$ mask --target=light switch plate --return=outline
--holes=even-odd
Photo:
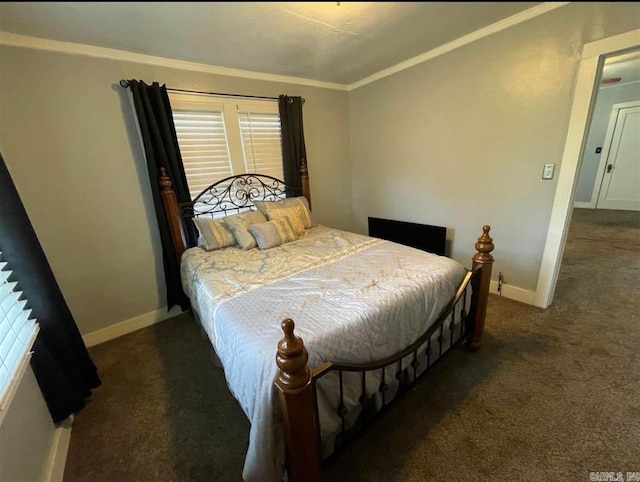
[[[549,179],[553,179],[555,168],[555,164],[551,163],[549,164],[544,164],[542,179],[549,180]]]

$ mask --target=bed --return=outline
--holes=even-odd
[[[410,385],[451,350],[462,344],[476,351],[482,335],[491,272],[493,243],[486,225],[478,241],[471,271],[453,260],[388,241],[308,223],[302,235],[270,249],[250,248],[233,245],[208,251],[187,241],[190,218],[227,216],[253,210],[265,199],[279,204],[288,194],[288,200],[305,199],[311,204],[306,169],[302,173],[302,193],[291,192],[280,180],[258,174],[245,174],[224,179],[207,188],[191,203],[179,205],[165,171],[161,177],[162,195],[181,270],[183,288],[224,372],[228,387],[251,422],[250,439],[243,472],[243,480],[281,480],[286,473],[290,481],[320,480],[321,464],[392,403]]]

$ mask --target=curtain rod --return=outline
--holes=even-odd
[[[279,97],[260,96],[237,94],[220,93],[200,91],[181,89],[171,88],[167,88],[168,91],[177,92],[199,94],[220,96],[224,96],[238,98],[249,98],[258,99],[273,100],[278,101]],[[121,87],[125,88],[129,88],[129,80],[122,79],[119,83]],[[302,98],[302,103],[306,102],[304,98]]]

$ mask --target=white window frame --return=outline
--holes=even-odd
[[[172,110],[189,109],[201,109],[205,111],[221,111],[223,115],[231,166],[231,175],[243,174],[251,171],[246,165],[239,117],[238,113],[248,110],[255,113],[266,113],[279,115],[278,101],[267,99],[263,100],[228,97],[206,94],[169,92],[169,97]],[[278,178],[283,180],[283,172],[279,172]]]

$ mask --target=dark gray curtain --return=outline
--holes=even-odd
[[[161,166],[165,168],[173,183],[179,203],[191,201],[189,191],[176,134],[174,122],[166,87],[154,82],[150,86],[141,81],[129,80],[128,84],[131,90],[143,142],[150,182],[162,246],[168,308],[178,305],[185,311],[189,306],[189,301],[182,288],[180,276],[180,264],[175,255],[174,247],[165,213],[158,181]],[[197,239],[194,225],[187,224],[189,241],[194,246]]]
[[[71,313],[59,287],[3,159],[0,153],[0,248],[21,290],[28,300],[33,315],[41,328],[34,344],[31,365],[54,422],[61,421],[85,406],[85,399],[91,395],[90,390],[99,386],[101,382]]]
[[[303,100],[301,97],[291,97],[284,95],[279,95],[279,109],[281,124],[284,180],[285,184],[294,190],[296,195],[300,195],[301,191],[300,168],[303,161],[306,162],[306,149],[304,135],[302,110]]]

